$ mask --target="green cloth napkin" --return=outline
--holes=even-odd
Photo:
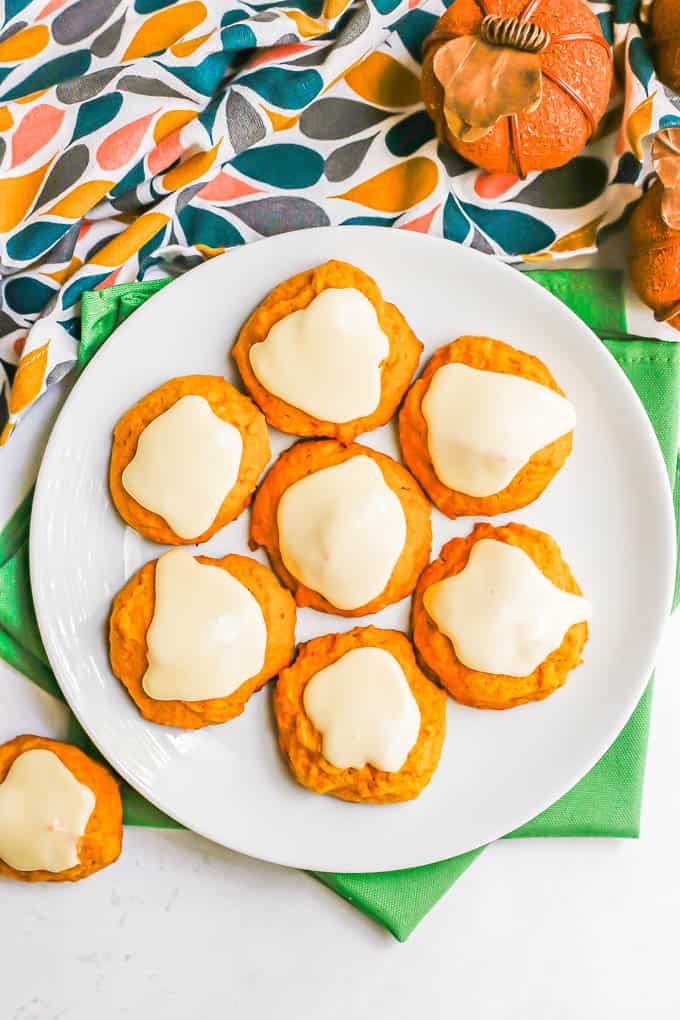
[[[678,384],[680,380],[680,345],[639,338],[611,339],[625,337],[625,316],[621,275],[612,271],[532,271],[529,275],[575,310],[599,335],[635,387],[656,430],[670,476],[675,480],[678,439]],[[506,837],[577,836],[638,837],[651,701],[651,683],[626,726],[600,762],[567,794],[538,817]],[[398,940],[404,941],[429,910],[480,854],[484,847],[430,866],[393,872],[364,875],[313,873],[318,879],[389,929]],[[0,534],[0,655],[42,688],[61,698],[39,637],[30,592],[27,545],[31,500],[30,493]],[[169,280],[124,284],[83,295],[80,367],[84,366],[122,321]],[[180,827],[122,782],[125,824],[161,827]],[[96,754],[74,717],[69,739]]]

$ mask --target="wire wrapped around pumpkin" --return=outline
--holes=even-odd
[[[655,59],[656,69],[660,79],[668,86],[676,91],[680,91],[680,0],[655,0],[651,12],[651,24],[654,42]]]
[[[666,322],[680,331],[680,128],[663,130],[656,135],[652,147],[652,157],[657,175],[655,183],[642,197],[633,211],[629,226],[629,257],[632,282],[641,299],[654,310],[657,321]]]
[[[564,165],[582,149],[595,132],[608,103],[613,77],[612,54],[599,22],[583,0],[455,0],[424,41],[421,89],[427,112],[435,124],[440,139],[471,162],[488,171],[526,176],[530,172]]]

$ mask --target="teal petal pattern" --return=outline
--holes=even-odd
[[[91,63],[91,54],[86,50],[81,50],[63,55],[45,63],[0,97],[5,102],[25,96],[36,91],[50,87],[66,79],[76,78],[86,73]]]
[[[123,103],[123,98],[117,91],[108,95],[103,96],[84,103],[79,108],[71,143],[99,129],[107,124],[117,116]]]
[[[314,150],[300,145],[283,143],[276,145],[262,146],[247,151],[233,158],[231,165],[241,173],[256,180],[279,188],[290,189],[310,187],[320,179],[324,168],[324,161],[321,155]]]
[[[300,71],[278,67],[267,67],[240,76],[239,83],[252,89],[267,102],[288,110],[299,110],[306,106],[319,94],[324,84],[322,76],[315,69],[307,69]]]
[[[224,247],[229,247],[243,243],[243,238],[239,232],[226,217],[206,209],[195,207],[189,204],[179,214],[178,218],[185,235],[187,244],[191,245],[202,244],[213,248]]]
[[[24,277],[8,281],[5,286],[3,296],[11,310],[23,315],[33,315],[39,312],[55,292],[56,287],[52,287],[32,277]]]
[[[445,238],[460,243],[464,242],[470,232],[470,225],[469,220],[465,217],[457,200],[450,194],[446,200],[443,215],[443,233]]]
[[[70,228],[69,223],[59,223],[47,221],[28,224],[8,241],[7,250],[11,258],[19,262],[28,262],[35,259],[52,248]]]
[[[426,112],[422,110],[407,117],[395,124],[387,133],[385,137],[385,142],[390,152],[395,156],[402,157],[411,155],[427,142],[436,136],[434,126]]]
[[[549,247],[556,239],[556,232],[545,223],[525,213],[506,209],[494,209],[478,207],[469,203],[461,203],[461,207],[467,215],[480,229],[485,234],[511,255],[533,254]]]

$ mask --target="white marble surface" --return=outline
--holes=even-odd
[[[349,1020],[353,1018],[507,1020],[674,1020],[680,1015],[680,984],[677,980],[680,818],[680,742],[677,738],[680,696],[676,665],[680,656],[680,615],[670,621],[659,658],[641,840],[520,840],[494,845],[482,855],[404,945],[317,882],[302,874],[243,858],[186,833],[126,829],[124,854],[116,865],[77,886],[32,887],[0,880],[0,1020],[157,1020],[210,1020],[214,1017]],[[0,662],[0,742],[24,731],[63,735],[63,708]],[[0,521],[4,521],[32,480],[58,396],[43,401],[0,455]],[[652,332],[651,316],[638,310],[630,323],[643,334]],[[617,264],[620,246],[610,246],[603,262]]]

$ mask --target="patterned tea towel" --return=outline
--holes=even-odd
[[[119,283],[175,275],[229,247],[284,231],[325,224],[373,223],[440,235],[507,260],[545,260],[594,250],[599,234],[620,217],[639,194],[646,175],[644,139],[656,128],[680,123],[680,99],[657,82],[645,38],[648,0],[589,0],[614,48],[620,83],[595,139],[569,166],[520,178],[479,172],[438,142],[418,96],[421,42],[445,8],[441,0],[288,0],[267,3],[230,0],[4,0],[0,45],[0,442],[5,442],[29,406],[76,365],[80,335],[80,299],[83,292]]]

